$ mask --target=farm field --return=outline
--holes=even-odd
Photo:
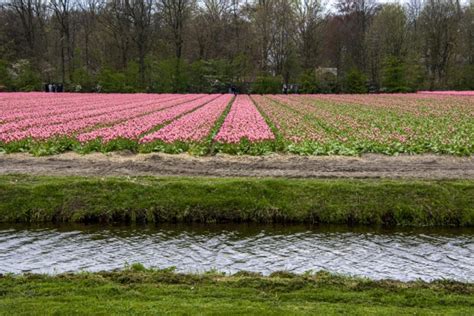
[[[135,152],[155,152],[176,153],[187,152],[199,155],[218,153],[262,155],[273,152],[307,155],[357,155],[365,153],[395,154],[404,153],[416,154],[427,153],[458,155],[471,155],[474,151],[474,97],[472,93],[452,93],[448,91],[441,93],[358,95],[266,95],[192,94],[95,94],[0,93],[0,152],[30,152],[36,155],[44,155],[70,151],[84,153],[99,151],[131,150]]]

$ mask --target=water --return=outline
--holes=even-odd
[[[127,263],[141,262],[148,267],[166,268],[172,266],[183,272],[204,272],[212,269],[232,273],[242,270],[266,273],[284,270],[300,273],[323,270],[350,275],[363,276],[375,279],[395,279],[405,281],[419,279],[430,280],[443,278],[474,282],[474,229],[430,230],[392,230],[342,227],[267,226],[237,225],[228,226],[172,225],[148,226],[10,226],[0,226],[0,273],[55,273],[86,270],[90,271],[109,270],[123,267]]]

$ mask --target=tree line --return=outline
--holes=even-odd
[[[242,92],[279,93],[284,85],[301,93],[374,92],[405,92],[423,89],[474,89],[474,3],[464,5],[457,0],[409,0],[403,4],[378,2],[374,0],[338,0],[329,6],[317,0],[37,0],[0,0],[0,91],[23,91],[40,90],[45,83],[61,83],[69,91],[134,92],[224,92],[232,85]]]

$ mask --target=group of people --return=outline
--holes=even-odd
[[[63,84],[49,83],[44,85],[44,91],[47,92],[64,92],[64,86]]]
[[[283,84],[282,91],[283,94],[294,93],[298,93],[298,86],[293,84]]]
[[[237,89],[235,85],[231,85],[229,88],[229,93],[232,94],[237,95],[238,93]]]
[[[48,83],[44,85],[44,91],[47,92],[64,92],[64,84]],[[282,91],[282,93],[286,94],[291,93],[297,93],[298,88],[297,85],[293,85],[291,84],[289,85],[283,84]],[[236,95],[238,94],[238,90],[236,86],[232,84],[229,88],[229,93]],[[82,87],[78,86],[77,88],[76,86],[76,92],[82,91]],[[100,92],[101,88],[98,84],[96,91]]]

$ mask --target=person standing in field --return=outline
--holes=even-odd
[[[237,90],[235,86],[236,85],[231,85],[231,89],[232,93],[236,96],[237,94]]]

